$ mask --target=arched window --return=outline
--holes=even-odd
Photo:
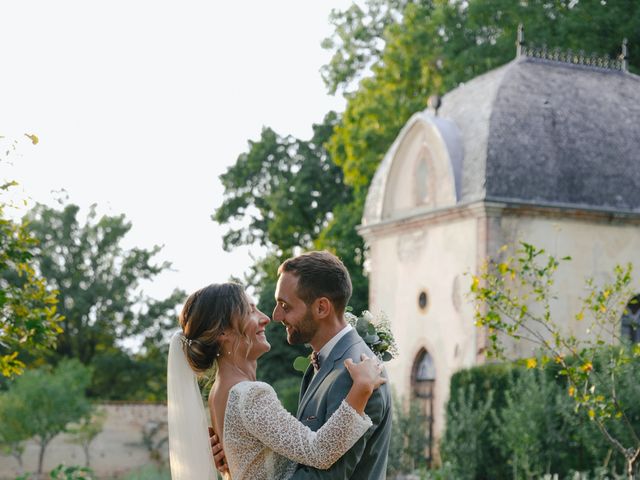
[[[621,322],[621,336],[624,341],[629,341],[633,343],[640,343],[640,295],[636,295],[628,304],[622,317]]]
[[[432,467],[433,451],[433,425],[434,413],[433,409],[434,403],[434,391],[436,376],[436,372],[433,359],[426,349],[421,349],[414,361],[411,380],[412,388],[412,398],[419,404],[420,412],[425,417],[425,432],[428,436],[428,440],[427,449],[425,453],[426,460],[428,467]]]

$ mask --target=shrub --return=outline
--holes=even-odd
[[[414,401],[407,402],[393,394],[393,415],[392,430],[387,469],[387,473],[391,476],[396,474],[413,472],[421,467],[426,469],[426,449],[431,440],[424,428],[427,422],[426,414],[421,411],[418,402]]]
[[[621,475],[625,470],[625,458],[613,448],[600,433],[596,424],[585,416],[575,415],[575,404],[567,393],[567,379],[557,374],[557,367],[550,364],[546,371],[528,370],[516,364],[491,364],[460,371],[452,377],[450,399],[447,405],[446,425],[440,450],[443,463],[452,474],[450,478],[465,479],[541,478],[546,474],[557,474],[559,478],[574,478],[575,472],[581,472],[589,478],[604,478],[611,475]],[[636,428],[640,426],[640,358],[623,366],[622,374],[616,378],[616,390],[621,404],[625,405],[628,419]],[[611,431],[623,438],[627,431],[612,422]],[[616,347],[603,347],[600,358],[609,358],[605,350]]]

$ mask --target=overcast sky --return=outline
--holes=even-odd
[[[320,42],[332,32],[327,18],[332,8],[346,9],[351,0],[250,0],[208,1],[115,0],[105,1],[75,0],[24,0],[0,2],[0,44],[2,48],[2,72],[0,76],[0,135],[21,139],[16,152],[0,165],[0,176],[21,182],[16,194],[28,197],[30,207],[35,202],[52,203],[57,195],[51,191],[66,190],[71,200],[85,209],[96,202],[101,213],[124,214],[134,224],[126,246],[150,247],[156,244],[165,246],[158,260],[171,260],[176,271],[164,275],[145,289],[158,298],[178,287],[191,291],[212,282],[225,281],[231,274],[239,276],[251,265],[250,253],[259,255],[261,250],[242,248],[230,254],[222,250],[221,237],[225,229],[209,219],[223,197],[219,177],[247,147],[247,139],[257,139],[263,126],[270,126],[280,133],[310,138],[312,123],[320,121],[329,109],[343,110],[343,101],[327,95],[318,70],[329,58],[329,52],[321,50]],[[22,134],[36,133],[41,141],[34,147]]]

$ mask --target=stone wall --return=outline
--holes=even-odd
[[[168,463],[168,442],[162,440],[167,439],[167,406],[163,404],[125,404],[110,403],[101,405],[108,412],[103,430],[95,439],[90,448],[91,468],[101,477],[109,478],[119,476],[129,471],[145,465],[149,465],[159,462]],[[44,471],[48,472],[61,463],[68,465],[85,465],[85,457],[82,447],[71,443],[66,435],[62,434],[53,439],[45,452]],[[0,479],[14,479],[19,473],[18,463],[13,457],[0,455]],[[26,471],[36,471],[39,448],[35,441],[28,441],[22,460]],[[145,431],[148,435],[154,433],[151,439],[154,446],[161,444],[156,453],[152,453],[143,440]]]

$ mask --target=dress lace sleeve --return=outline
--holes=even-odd
[[[327,469],[351,448],[355,443],[373,424],[368,416],[358,414],[344,399],[341,405],[317,432],[311,430],[292,415],[281,405],[273,388],[266,383],[256,382],[245,391],[240,403],[242,420],[247,430],[272,450],[293,461],[319,469]]]

